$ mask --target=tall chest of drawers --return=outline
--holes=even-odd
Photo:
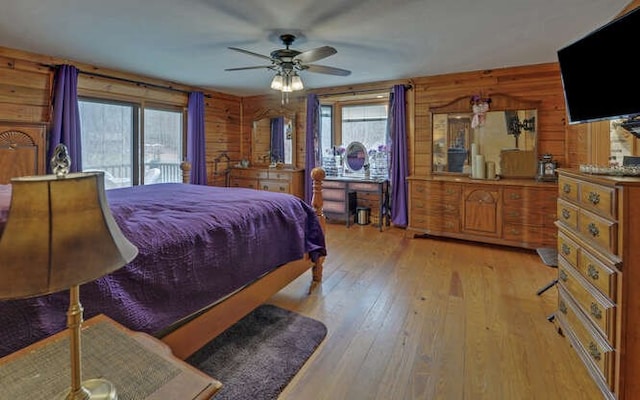
[[[569,170],[560,170],[558,186],[559,194],[557,203],[558,251],[558,310],[556,320],[560,331],[567,338],[600,389],[605,399],[631,400],[640,398],[640,179],[628,177],[615,177],[583,174]]]

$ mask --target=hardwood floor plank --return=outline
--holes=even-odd
[[[539,297],[535,292],[553,279],[557,270],[544,265],[535,252],[449,240],[408,238],[402,229],[390,228],[380,232],[372,226],[328,224],[328,249],[322,286],[310,296],[306,294],[310,278],[305,274],[268,301],[323,321],[329,330],[325,340],[279,397],[283,400],[314,399],[378,399],[382,400],[429,399],[457,400],[496,399],[600,399],[595,385],[579,362],[574,351],[546,318],[555,310],[557,291],[554,287]]]

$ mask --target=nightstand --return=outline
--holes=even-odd
[[[100,315],[86,321],[82,328],[82,379],[105,378],[115,385],[120,400],[133,399],[155,399],[159,400],[178,399],[211,399],[221,387],[221,383],[174,356],[167,345],[147,334],[131,331],[104,315]],[[68,330],[66,330],[0,359],[0,374],[2,381],[2,398],[19,399],[49,399],[62,392],[71,385]]]

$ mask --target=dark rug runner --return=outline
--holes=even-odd
[[[326,336],[327,330],[326,326],[318,321],[272,305],[262,305],[220,335],[185,361],[222,382],[223,387],[214,398],[218,400],[226,399],[233,400],[266,400],[277,399],[279,394],[298,371]]]

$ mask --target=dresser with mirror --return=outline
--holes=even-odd
[[[295,136],[295,127],[296,121],[294,112],[283,108],[276,110],[268,109],[257,112],[252,122],[252,143],[250,160],[245,160],[238,165],[231,167],[229,173],[229,186],[247,188],[292,194],[300,198],[304,198],[304,169],[296,168]]]
[[[418,235],[447,237],[531,249],[556,246],[557,230],[554,224],[556,217],[557,183],[536,180],[539,157],[537,150],[537,113],[538,103],[516,98],[503,94],[493,94],[489,96],[463,96],[448,103],[430,107],[431,131],[427,134],[432,144],[431,174],[409,177],[409,218],[408,231]]]

